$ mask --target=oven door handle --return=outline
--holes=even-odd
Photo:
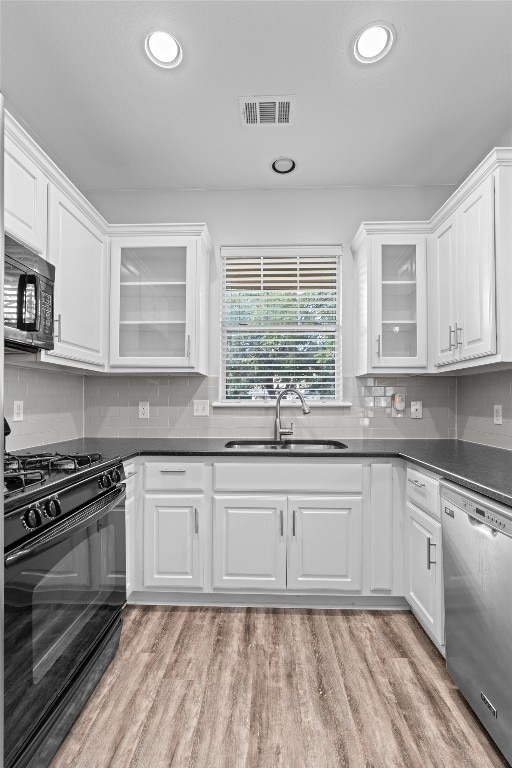
[[[9,553],[5,558],[5,567],[9,568],[19,562],[47,549],[60,541],[98,521],[111,511],[122,501],[127,497],[124,484],[118,487],[116,495],[106,504],[98,509],[96,501],[76,514],[78,519],[67,520],[47,534],[43,534],[27,546],[23,546]]]

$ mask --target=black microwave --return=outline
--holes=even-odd
[[[50,350],[54,348],[53,334],[54,318],[54,291],[55,267],[23,245],[6,235],[4,251],[5,255],[4,278],[4,347],[24,351]]]

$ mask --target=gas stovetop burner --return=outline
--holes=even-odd
[[[102,461],[102,456],[98,453],[49,453],[51,452],[12,454],[4,452],[4,498],[10,497],[18,493],[22,493],[37,484],[49,483],[94,466]]]
[[[31,470],[23,471],[19,469],[9,469],[4,471],[4,494],[6,497],[10,495],[24,490],[37,484],[41,485],[46,481],[42,471],[38,470]]]

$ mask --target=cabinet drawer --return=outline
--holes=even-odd
[[[245,463],[214,464],[214,489],[218,491],[253,491],[262,493],[280,490],[299,492],[324,492],[356,493],[362,491],[362,464],[305,464],[283,465],[279,460],[272,463],[259,464]]]
[[[204,486],[204,464],[176,463],[145,463],[145,490],[160,490],[164,489],[171,490],[203,490]]]
[[[408,500],[425,511],[437,518],[440,519],[439,486],[438,480],[408,467],[407,474],[406,496]]]

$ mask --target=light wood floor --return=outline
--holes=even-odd
[[[487,768],[507,765],[480,727],[446,673],[443,660],[409,612],[139,607],[126,609],[120,649],[53,762],[51,768],[334,768]]]

